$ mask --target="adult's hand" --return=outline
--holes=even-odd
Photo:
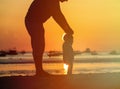
[[[66,33],[67,34],[73,35],[74,33],[74,32],[71,28],[67,30]]]

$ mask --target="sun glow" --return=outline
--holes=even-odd
[[[74,31],[74,45],[73,43],[74,50],[80,50],[82,51],[89,47],[93,50],[102,51],[116,50],[120,50],[120,40],[119,42],[120,36],[119,37],[120,29],[120,24],[119,26],[120,20],[120,4],[119,6],[120,0],[71,0],[66,3],[61,3],[60,5],[63,13],[70,26]],[[0,30],[0,49],[6,50],[15,47],[18,49],[16,50],[22,50],[31,51],[31,45],[29,35],[27,32],[24,22],[25,17],[27,12],[30,5],[33,0],[1,0],[0,3]],[[46,45],[45,47],[45,51],[54,50],[62,51],[61,50],[61,46],[63,42],[62,40],[61,42],[62,37],[61,36],[64,32],[62,28],[56,23],[52,17],[51,18],[47,20],[44,24],[45,32],[45,41]],[[23,43],[22,40],[26,40]]]
[[[64,37],[66,33],[65,32],[62,36],[62,40],[64,41]]]
[[[64,74],[67,74],[69,65],[67,64],[65,64],[63,65],[64,69]]]

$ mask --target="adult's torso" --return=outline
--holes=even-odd
[[[51,16],[54,11],[54,10],[56,7],[56,1],[59,1],[57,0],[34,0],[31,5],[26,16],[29,21],[36,22],[44,22]]]

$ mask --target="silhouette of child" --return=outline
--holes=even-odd
[[[69,34],[65,34],[63,38],[64,41],[63,46],[63,59],[65,64],[68,64],[68,69],[67,74],[70,75],[72,74],[72,70],[73,66],[74,55],[72,46],[73,42],[73,36]]]

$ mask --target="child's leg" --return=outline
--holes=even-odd
[[[67,74],[70,75],[72,74],[73,62],[70,62],[69,65]]]

